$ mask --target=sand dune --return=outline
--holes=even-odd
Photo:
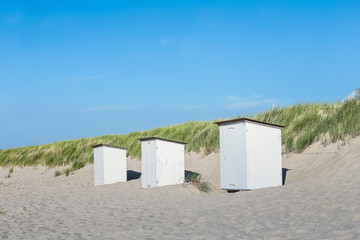
[[[230,194],[219,190],[219,152],[205,156],[194,153],[186,154],[185,170],[201,173],[206,181],[210,182],[214,191],[208,194],[200,192],[191,185],[182,185],[145,189],[140,189],[140,160],[128,159],[128,174],[131,181],[98,187],[93,187],[93,165],[89,165],[68,177],[62,176],[54,177],[55,169],[47,169],[43,167],[34,167],[15,168],[10,178],[5,178],[9,170],[0,167],[0,238],[5,239],[181,239],[360,239],[360,138],[356,138],[344,143],[340,142],[324,147],[319,144],[315,144],[302,153],[283,156],[283,166],[286,177],[284,186]]]

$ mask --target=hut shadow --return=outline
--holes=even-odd
[[[141,177],[141,173],[136,171],[130,170],[128,170],[127,173],[127,181],[135,180],[140,178]]]
[[[194,174],[199,175],[201,175],[199,173],[187,170],[185,170],[185,182],[190,182],[191,180],[191,178]]]
[[[287,172],[291,170],[292,169],[282,168],[282,185],[285,185]]]

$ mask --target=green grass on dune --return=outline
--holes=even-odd
[[[43,164],[50,167],[59,166],[65,166],[71,164],[71,171],[79,169],[93,161],[93,151],[91,146],[100,143],[116,146],[127,147],[129,155],[135,158],[140,158],[140,142],[137,138],[154,136],[187,142],[187,151],[194,151],[198,152],[205,147],[208,153],[217,149],[219,145],[219,141],[218,137],[219,133],[218,127],[209,121],[203,122],[188,122],[181,124],[168,127],[162,127],[142,132],[134,132],[124,135],[108,135],[97,137],[58,142],[44,145],[10,149],[0,151],[0,165],[5,166],[25,166]]]
[[[282,132],[282,143],[284,144],[286,152],[292,152],[290,151],[300,152],[317,140],[325,144],[340,140],[344,140],[346,136],[353,137],[360,135],[360,100],[358,98],[352,100],[330,104],[326,103],[298,104],[283,108],[276,108],[269,110],[254,117],[254,118],[259,120],[281,124],[287,126]]]
[[[146,131],[140,132],[134,132],[124,135],[110,135],[59,142],[37,146],[32,146],[20,148],[6,149],[0,151],[0,165],[5,167],[12,166],[28,166],[41,164],[50,167],[71,165],[70,171],[74,171],[81,168],[87,164],[93,162],[93,151],[91,147],[93,145],[102,143],[116,146],[127,147],[129,155],[135,158],[140,158],[140,141],[136,138],[155,136],[180,141],[187,142],[186,151],[202,152],[206,154],[219,149],[219,131],[218,126],[211,121],[203,121],[199,122],[189,122],[167,127],[161,127]],[[298,104],[285,107],[277,107],[251,117],[258,120],[284,125],[287,127],[282,130],[282,141],[286,152],[300,152],[315,141],[321,141],[324,143],[334,142],[338,140],[344,140],[346,136],[352,137],[360,135],[360,104],[359,95],[353,99],[342,102],[328,103],[316,103]]]

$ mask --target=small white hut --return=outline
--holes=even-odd
[[[220,126],[220,174],[221,188],[228,190],[247,190],[282,185],[282,166],[281,143],[281,130],[284,126],[259,121],[246,118],[233,119],[233,120],[214,122]]]
[[[186,143],[165,139],[154,137],[150,137],[146,138],[138,138],[141,142],[141,156],[142,176],[141,174],[142,182],[142,188],[148,188],[160,186],[179,184],[184,183],[184,148]]]
[[[106,184],[110,184],[118,182],[126,182],[127,180],[126,148],[117,147],[103,144],[93,145],[94,153],[94,185],[97,186]]]

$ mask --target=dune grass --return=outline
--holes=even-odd
[[[292,152],[290,151],[300,152],[316,141],[320,141],[325,145],[340,140],[345,140],[346,137],[354,137],[360,135],[360,101],[358,97],[355,99],[331,104],[325,103],[299,104],[283,108],[278,107],[267,111],[254,117],[254,118],[259,120],[281,124],[287,126],[282,132],[282,143],[284,144],[286,152]]]
[[[63,174],[61,172],[60,170],[56,170],[54,174],[55,177],[57,177]]]
[[[123,135],[110,135],[59,142],[37,146],[0,150],[0,166],[10,167],[14,166],[45,165],[49,167],[60,166],[71,166],[65,172],[66,176],[72,172],[83,167],[87,164],[93,162],[93,151],[91,146],[97,144],[106,144],[128,148],[128,155],[135,158],[140,158],[140,142],[136,138],[155,136],[185,142],[187,142],[186,151],[202,152],[205,154],[215,151],[219,149],[219,131],[218,126],[209,121],[193,122],[194,121],[167,127],[161,127],[141,132],[134,132]],[[282,130],[282,143],[286,152],[300,152],[315,141],[321,141],[325,144],[339,140],[344,140],[347,136],[352,137],[360,135],[360,100],[359,93],[353,98],[342,102],[328,103],[302,103],[293,105],[286,107],[276,107],[262,113],[250,117],[259,120],[287,126]]]
[[[190,183],[196,187],[199,191],[207,193],[211,191],[212,190],[208,182],[204,182],[202,179],[202,175],[198,173],[194,172],[193,173],[185,178],[185,183]]]

